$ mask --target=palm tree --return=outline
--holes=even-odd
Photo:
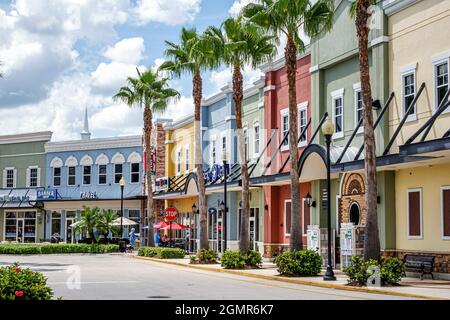
[[[86,234],[86,237],[91,243],[96,241],[94,235],[94,231],[97,226],[99,218],[99,208],[95,207],[96,208],[90,208],[83,205],[83,211],[81,212],[81,216],[74,226],[74,230],[83,234]]]
[[[291,192],[291,206],[292,204],[290,247],[297,250],[303,248],[302,239],[302,230],[300,214],[300,188],[298,166],[298,130],[293,130],[293,128],[298,128],[298,117],[296,88],[297,54],[305,50],[305,45],[300,35],[300,30],[303,29],[306,35],[311,38],[318,36],[322,32],[330,30],[332,26],[334,11],[333,0],[318,0],[313,4],[308,0],[297,1],[289,0],[260,0],[259,3],[251,3],[244,7],[242,14],[253,22],[270,31],[276,34],[285,34],[287,41],[285,48],[285,63],[288,81],[289,101],[289,137]]]
[[[239,155],[239,161],[241,166],[242,186],[242,209],[240,229],[240,239],[239,248],[242,253],[246,254],[249,249],[249,214],[250,210],[249,197],[249,176],[245,148],[245,140],[242,121],[243,81],[243,75],[242,71],[245,65],[250,64],[253,68],[257,68],[261,64],[267,62],[275,56],[276,50],[274,43],[274,36],[265,35],[264,30],[252,23],[245,22],[242,17],[226,19],[220,28],[214,27],[209,27],[205,33],[205,38],[213,44],[216,58],[219,63],[223,63],[232,68],[233,97],[235,109]]]
[[[117,231],[117,226],[116,228],[113,224],[114,220],[118,218],[118,215],[116,211],[110,210],[102,210],[98,217],[96,228],[105,238],[105,240],[107,239],[110,232],[114,233],[115,232]]]
[[[203,166],[201,130],[201,106],[203,86],[201,71],[209,70],[217,67],[216,59],[213,56],[214,53],[210,44],[202,36],[198,34],[195,28],[182,28],[180,43],[176,44],[169,41],[165,41],[167,48],[165,54],[168,60],[160,66],[160,70],[169,71],[173,76],[180,77],[184,74],[192,75],[194,107],[195,131],[195,163],[197,171],[199,198],[200,226],[200,249],[206,249],[209,247],[207,229],[207,214],[206,201],[205,182],[203,172]]]
[[[128,77],[128,86],[122,87],[114,97],[115,100],[119,100],[131,107],[136,106],[144,108],[144,142],[147,154],[146,159],[146,173],[145,171],[147,198],[147,214],[148,236],[147,242],[149,246],[154,246],[154,230],[153,226],[155,217],[153,202],[152,177],[152,169],[150,152],[151,148],[152,120],[154,112],[164,112],[167,108],[170,101],[174,99],[178,99],[180,94],[175,90],[168,87],[168,79],[159,77],[158,72],[155,72],[150,69],[142,73],[137,69],[137,78]]]
[[[380,259],[380,245],[377,212],[377,182],[376,159],[376,145],[373,126],[372,99],[370,78],[369,55],[368,43],[370,30],[368,22],[371,17],[371,13],[369,7],[376,4],[376,0],[358,0],[353,2],[350,8],[350,15],[355,19],[358,41],[361,90],[363,102],[364,145],[365,155],[364,159],[366,182],[365,180],[366,194],[365,198],[366,210],[366,223],[364,233],[364,259]]]

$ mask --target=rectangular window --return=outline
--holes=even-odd
[[[442,234],[444,239],[446,239],[450,240],[450,186],[448,186],[442,188]]]
[[[259,155],[260,149],[260,127],[259,125],[255,125],[254,128],[254,153],[255,155]]]
[[[99,185],[103,185],[107,183],[107,165],[99,165],[98,168],[98,183]]]
[[[54,168],[53,169],[53,186],[60,186],[61,184],[61,169],[60,167],[56,167]]]
[[[286,236],[288,236],[290,235],[291,223],[291,200],[286,200],[285,203],[284,214],[284,231]]]
[[[342,97],[338,97],[333,100],[334,115],[335,131],[338,136],[343,134],[343,99]]]
[[[245,149],[244,150],[245,154],[245,158],[246,162],[248,160],[249,150],[248,151],[249,143],[248,145],[249,140],[248,133],[248,129],[246,128],[243,129],[244,139],[244,145]]]
[[[303,229],[303,236],[307,236],[307,228],[311,223],[311,213],[310,208],[307,204],[305,200],[303,202],[303,216],[302,214],[303,221],[302,225]]]
[[[72,167],[68,167],[68,185],[71,186],[75,186],[76,182],[76,167],[74,166],[70,166]]]
[[[57,212],[53,212],[52,214],[52,218],[51,223],[52,221],[51,231],[51,235],[61,235],[61,213]]]
[[[306,107],[302,107],[304,108],[299,109],[298,116],[299,114],[299,140],[301,144],[302,144],[306,143],[307,139],[307,133],[305,129],[306,129],[307,125],[307,111]],[[303,135],[301,135],[303,131],[305,131]]]
[[[363,106],[362,95],[361,90],[357,90],[356,92],[355,90],[355,106],[356,112],[355,125],[356,127],[361,119],[362,119],[363,115]],[[362,128],[362,125],[361,126]]]
[[[212,160],[212,164],[216,164],[216,142],[214,139],[211,143],[211,150]]]
[[[407,111],[414,99],[415,93],[415,73],[409,73],[411,74],[407,74],[403,75],[403,103],[404,113],[405,115]],[[416,114],[416,106],[413,107],[408,114],[408,117],[415,116]]]
[[[448,68],[449,64],[447,60],[446,62],[435,65],[435,72],[436,80],[435,78],[436,92],[436,109],[441,104],[443,100],[445,95],[449,89],[450,88],[449,83],[449,75]]]
[[[180,148],[177,152],[177,158],[176,162],[177,160],[176,166],[177,170],[177,174],[181,174],[181,168],[182,156],[182,152]]]
[[[226,137],[224,135],[222,138],[222,150],[225,151],[226,151],[227,147],[226,141]]]
[[[38,168],[30,168],[29,171],[29,187],[38,187]]]
[[[411,238],[422,238],[422,189],[412,189],[408,191],[408,236]]]
[[[117,185],[120,181],[123,175],[123,164],[115,164],[114,179],[114,180]]]
[[[6,188],[14,188],[15,186],[15,169],[6,169]]]
[[[83,185],[90,185],[91,183],[91,178],[92,166],[83,166]]]
[[[189,171],[190,161],[190,149],[189,145],[187,145],[185,151],[185,172],[187,173]]]
[[[140,164],[138,163],[131,163],[131,183],[139,183],[140,181]]]
[[[282,139],[287,135],[286,139],[283,141],[282,146],[288,146],[289,144],[289,133],[288,135],[289,129],[289,116],[288,114],[284,114],[283,116],[282,114],[282,135],[281,139]]]

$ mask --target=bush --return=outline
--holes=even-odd
[[[40,273],[31,271],[28,269],[21,269],[18,263],[5,267],[0,267],[0,300],[51,300],[53,296],[53,291],[46,284],[47,279]]]
[[[216,264],[218,259],[218,255],[214,250],[210,249],[202,249],[198,252],[197,252],[196,256],[192,256],[190,257],[191,261],[191,263],[204,264]]]
[[[294,250],[292,251],[285,251],[275,259],[275,263],[277,267],[277,271],[282,275],[295,276],[312,276],[320,274],[322,265],[322,259],[320,255],[314,251],[310,250]]]
[[[59,254],[82,253],[105,253],[118,252],[118,245],[88,244],[0,244],[0,254],[10,254],[14,255],[33,254]]]
[[[241,269],[245,267],[246,265],[246,256],[245,256],[238,250],[227,250],[222,254],[221,261],[221,265],[226,269]]]
[[[253,250],[249,250],[249,251],[246,256],[245,261],[247,266],[256,267],[257,267],[261,266],[262,262],[262,258],[260,253],[257,251]]]
[[[173,248],[153,247],[140,247],[138,251],[138,256],[151,257],[155,257],[161,259],[179,259],[184,258],[185,254],[184,250],[177,248]]]
[[[349,283],[364,286],[366,287],[369,277],[374,273],[368,269],[371,266],[375,266],[379,268],[380,272],[380,280],[382,285],[394,285],[400,282],[402,277],[406,275],[404,262],[394,257],[383,258],[379,261],[375,260],[364,261],[363,257],[359,256],[354,256],[350,258],[350,265],[343,269],[344,273],[349,277]]]

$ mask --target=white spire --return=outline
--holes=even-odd
[[[84,122],[84,127],[82,132],[81,133],[81,139],[84,140],[90,140],[91,136],[91,134],[89,131],[88,115],[87,107],[87,105],[85,109]]]

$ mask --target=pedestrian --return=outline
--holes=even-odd
[[[155,230],[154,237],[154,239],[155,247],[159,247],[161,240],[161,238],[159,230]]]
[[[135,230],[136,229],[132,228],[129,234],[130,240],[130,247],[133,252],[135,248],[135,243],[136,237]]]

